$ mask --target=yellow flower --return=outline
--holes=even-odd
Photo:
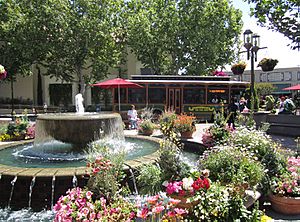
[[[274,220],[270,217],[266,215],[263,215],[261,218],[261,222],[273,222]]]

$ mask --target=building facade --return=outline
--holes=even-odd
[[[24,104],[35,106],[44,104],[45,103],[49,106],[70,106],[74,105],[75,96],[78,92],[78,83],[74,82],[70,83],[66,82],[62,82],[58,80],[49,78],[49,76],[44,76],[39,74],[37,69],[33,66],[31,70],[33,74],[31,76],[25,77],[18,76],[17,81],[13,83],[15,103]],[[276,88],[275,94],[281,95],[282,94],[292,94],[288,91],[282,91],[282,89],[300,83],[300,67],[295,67],[293,68],[282,68],[269,72],[264,72],[260,70],[255,70],[255,82],[265,82],[272,83]],[[143,68],[141,62],[137,60],[136,56],[129,52],[128,51],[127,62],[123,68],[125,72],[121,74],[123,78],[130,79],[132,75],[151,74],[151,70]],[[85,106],[92,106],[96,104],[110,103],[111,101],[104,100],[110,97],[101,90],[100,88],[92,87],[87,86],[84,97],[85,102]],[[0,84],[0,104],[10,104],[11,92],[11,86],[10,82],[2,82]],[[232,79],[235,79],[250,82],[250,71],[246,70],[242,76],[232,76]],[[108,78],[109,79],[118,77],[118,72],[112,69]]]

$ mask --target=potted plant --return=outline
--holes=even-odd
[[[210,187],[211,182],[210,181],[208,177],[209,175],[209,171],[207,170],[203,170],[203,172],[194,171],[189,177],[186,177],[179,181],[165,181],[162,185],[166,187],[166,193],[172,198],[181,200],[181,202],[177,204],[177,207],[182,208],[187,208],[187,209],[191,208],[196,205],[200,202],[200,200],[196,201],[189,201],[188,199],[198,193],[202,194],[207,191]]]
[[[244,74],[243,73],[245,69],[247,64],[243,61],[241,61],[237,63],[232,65],[231,68],[231,69],[233,73],[233,74],[238,75]]]
[[[300,175],[300,156],[296,157],[289,157],[288,159],[287,166],[283,173],[273,178],[272,182],[273,186],[271,188],[272,193],[269,195],[270,201],[272,204],[272,208],[276,211],[285,214],[292,214],[290,215],[300,214]]]
[[[139,134],[147,135],[147,136],[151,135],[156,127],[156,124],[151,121],[151,119],[145,119],[141,120],[138,124],[138,130]]]
[[[195,117],[183,113],[179,115],[178,114],[174,122],[174,128],[180,133],[182,138],[191,138],[193,133],[194,132],[196,128],[195,127],[194,120],[195,122]]]
[[[265,72],[274,70],[274,67],[277,65],[278,61],[277,59],[265,58],[263,58],[259,63],[257,67],[261,67],[264,72],[265,70]]]

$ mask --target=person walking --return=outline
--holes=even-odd
[[[235,120],[237,113],[238,107],[235,102],[234,98],[231,98],[230,102],[228,106],[228,116],[229,114],[228,122],[227,122],[229,127],[233,127],[231,128],[235,129]]]

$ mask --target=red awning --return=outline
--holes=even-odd
[[[300,84],[296,85],[290,87],[284,88],[281,90],[300,90]]]

